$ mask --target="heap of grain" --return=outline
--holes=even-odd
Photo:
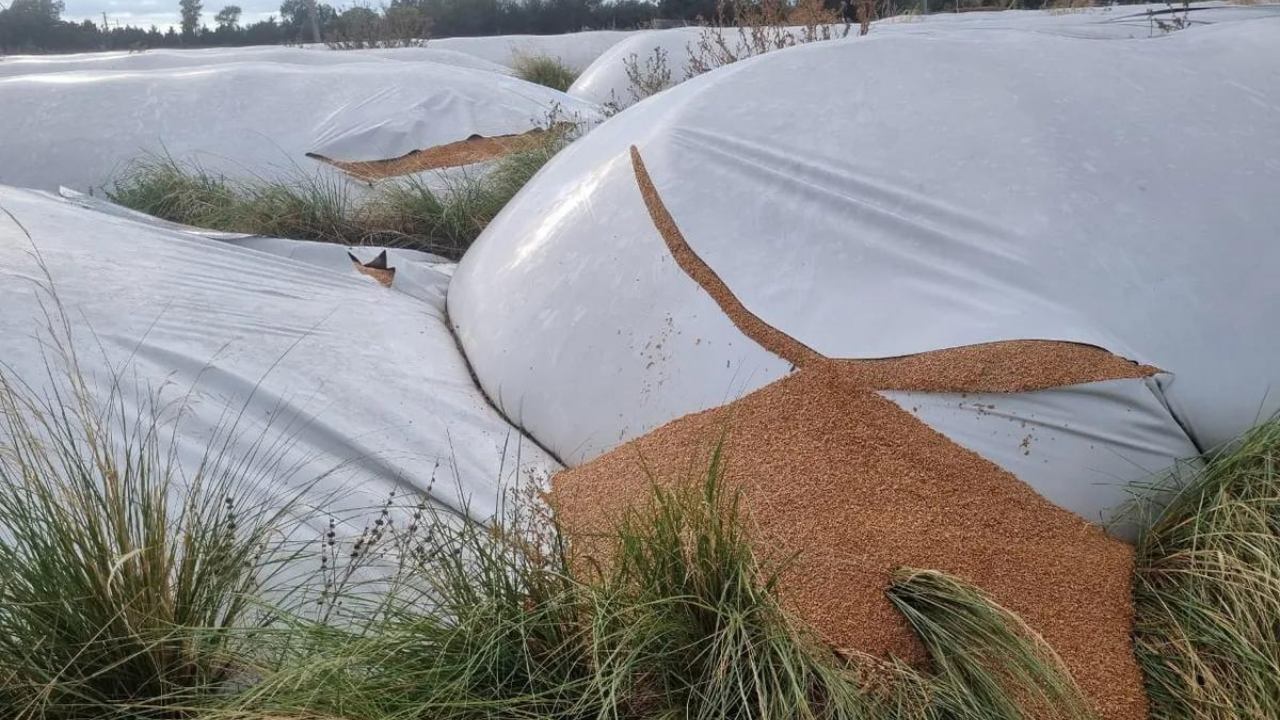
[[[1131,653],[1131,548],[1074,514],[1051,504],[1014,475],[955,443],[875,392],[884,389],[1015,391],[1118,377],[1139,377],[1155,371],[1090,347],[1052,342],[1001,343],[873,362],[829,360],[751,316],[689,250],[658,198],[636,154],[636,176],[654,220],[677,259],[749,336],[797,365],[799,372],[722,407],[679,418],[580,467],[562,472],[553,479],[553,497],[569,535],[583,537],[606,530],[613,517],[644,497],[652,478],[671,483],[699,476],[722,437],[727,463],[724,479],[741,490],[756,542],[766,554],[795,558],[783,580],[784,599],[834,647],[921,662],[925,652],[885,595],[896,568],[937,569],[973,583],[999,603],[1020,615],[1061,657],[1100,716],[1108,720],[1139,720],[1147,714],[1141,674]]]
[[[1145,701],[1131,647],[1130,547],[1075,515],[1051,504],[1011,474],[945,438],[889,401],[830,370],[809,368],[728,405],[678,419],[585,465],[558,474],[553,481],[555,503],[570,535],[602,532],[617,513],[645,496],[650,472],[668,483],[695,476],[725,432],[726,481],[740,487],[759,542],[769,554],[797,555],[783,582],[786,599],[833,646],[920,661],[923,650],[885,596],[894,569],[905,567],[937,569],[970,581],[1028,622],[1062,658],[1101,716],[1109,720],[1137,720],[1145,716]]]

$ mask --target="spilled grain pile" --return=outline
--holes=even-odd
[[[721,437],[728,460],[725,479],[741,489],[757,544],[777,558],[794,557],[784,577],[784,599],[834,647],[922,663],[924,651],[885,595],[895,569],[906,566],[939,570],[965,579],[1023,618],[1059,654],[1100,716],[1106,720],[1141,720],[1148,709],[1132,647],[1131,548],[1076,515],[1049,502],[1012,474],[951,441],[874,391],[883,389],[972,392],[1013,392],[1122,377],[1143,377],[1156,371],[1090,346],[1040,341],[995,343],[882,360],[861,361],[828,359],[752,315],[688,246],[633,149],[637,182],[657,228],[681,267],[708,292],[739,329],[764,347],[793,363],[800,371],[725,406],[680,418],[581,467],[562,472],[553,479],[554,502],[580,550],[591,552],[590,536],[606,530],[615,516],[645,496],[650,481],[670,483],[699,477]]]
[[[922,649],[885,596],[893,570],[906,566],[941,570],[972,582],[998,602],[1017,613],[1057,651],[1101,716],[1109,720],[1137,720],[1145,716],[1146,704],[1131,646],[1131,548],[1075,515],[1048,502],[1016,477],[937,433],[889,401],[826,369],[804,370],[726,406],[678,419],[581,467],[559,473],[553,480],[555,502],[571,536],[584,537],[606,529],[610,518],[645,496],[650,471],[663,482],[698,477],[719,437],[725,431],[726,480],[741,488],[761,549],[780,558],[797,554],[784,577],[786,600],[834,647],[921,661]]]

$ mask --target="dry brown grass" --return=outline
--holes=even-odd
[[[1056,15],[1087,11],[1085,10],[1095,7],[1095,0],[1052,0],[1043,7],[1050,14]]]
[[[645,56],[633,54],[624,61],[629,82],[630,98],[626,104],[637,102],[669,87],[720,67],[772,51],[813,42],[844,38],[852,32],[854,26],[841,11],[826,7],[823,0],[799,0],[793,5],[774,0],[720,0],[715,18],[702,26],[699,38],[686,46],[688,58],[681,77],[676,77],[680,70],[669,65],[668,53],[660,48]],[[860,36],[868,34],[872,22],[882,17],[894,17],[901,14],[892,0],[846,0],[852,5]],[[615,99],[613,110],[620,109],[624,99]]]
[[[775,0],[753,3],[741,0],[722,0],[718,7],[716,23],[705,26],[697,42],[690,44],[686,76],[692,77],[737,61],[776,50],[812,42],[847,37],[852,26],[843,20],[839,12],[825,8],[822,0],[800,0],[792,7]]]
[[[642,66],[640,57],[633,53],[624,63],[629,85],[631,103],[638,102],[671,86],[673,74],[668,62],[668,52],[660,47],[655,47],[652,53],[644,58]]]

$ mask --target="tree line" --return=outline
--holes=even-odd
[[[179,0],[180,24],[169,28],[122,26],[105,18],[103,22],[62,20],[64,5],[61,0],[13,0],[6,8],[0,0],[0,54],[283,44],[315,41],[395,44],[413,38],[521,34],[552,34],[591,29],[629,29],[645,26],[658,17],[691,20],[714,11],[715,0],[461,0],[391,0],[390,5],[337,7],[314,0],[284,0],[277,15],[251,23],[242,23],[242,8],[230,4],[207,13],[202,0]]]
[[[732,24],[732,12],[725,16],[725,7],[777,3],[789,9],[797,0],[393,0],[376,8],[363,4],[337,7],[314,0],[283,0],[277,15],[251,23],[242,23],[242,8],[228,4],[212,12],[213,27],[208,25],[204,0],[179,0],[180,24],[163,30],[153,26],[146,28],[89,20],[77,22],[62,20],[63,0],[12,0],[8,7],[0,0],[0,54],[254,45],[326,42],[338,47],[356,47],[415,43],[429,37],[450,37],[510,34],[555,34],[591,29],[630,29],[649,26],[658,19],[679,23],[709,21]],[[1008,7],[1033,8],[1090,3],[1094,0],[927,0],[933,12]],[[862,0],[877,8],[874,16],[882,17],[922,6],[921,0]],[[822,0],[822,5],[835,12],[857,5],[859,0]],[[1121,3],[1139,0],[1100,0]]]

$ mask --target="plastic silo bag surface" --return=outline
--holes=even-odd
[[[686,79],[689,54],[688,47],[696,45],[705,30],[691,27],[642,32],[631,36],[614,45],[598,57],[580,74],[568,91],[571,96],[599,104],[611,103],[623,108],[634,103],[636,94],[643,95],[644,89],[635,87],[628,73],[628,66],[634,55],[634,69],[642,73],[657,72],[665,68],[670,74],[668,86],[678,84]],[[736,38],[734,29],[725,29],[726,38]],[[656,81],[657,77],[647,78]]]
[[[880,358],[1004,340],[1041,339],[1090,344],[1165,371],[1155,380],[1131,380],[1123,393],[1078,392],[1070,399],[1075,436],[1097,438],[1065,467],[1037,472],[1023,462],[1018,475],[1044,492],[1065,475],[1114,476],[1118,484],[1146,478],[1162,464],[1232,437],[1280,405],[1280,338],[1267,309],[1279,306],[1279,209],[1269,198],[1280,177],[1280,135],[1268,133],[1280,95],[1280,20],[1258,19],[1196,27],[1157,38],[1097,40],[1014,30],[885,34],[776,52],[701,76],[623,112],[565,151],[497,218],[460,266],[449,294],[450,315],[483,386],[506,413],[569,463],[581,462],[680,415],[721,404],[787,374],[790,365],[744,336],[700,286],[677,267],[639,193],[627,148],[638,146],[655,186],[691,248],[757,318],[830,358]],[[1006,432],[988,445],[953,428],[963,411],[925,413],[925,422],[999,463]],[[1117,492],[1086,496],[1068,507],[1093,520],[1114,506]],[[1122,442],[1105,432],[1134,411],[1147,417]]]
[[[0,138],[0,183],[51,190],[63,185],[82,191],[107,184],[133,160],[166,153],[181,162],[194,161],[210,172],[234,177],[295,180],[320,175],[325,182],[341,182],[340,171],[307,156],[308,152],[347,162],[397,158],[415,150],[467,139],[474,134],[488,136],[521,133],[538,127],[554,114],[560,118],[594,118],[596,110],[557,91],[500,74],[426,62],[373,61],[315,66],[259,62],[215,64],[211,66],[141,72],[72,72],[14,76],[0,79]]]
[[[611,46],[632,35],[638,31],[598,30],[552,35],[502,35],[498,36],[443,38],[429,41],[428,47],[466,53],[500,65],[511,67],[519,56],[547,56],[557,59],[574,71],[582,71]]]
[[[229,452],[236,457],[254,455],[255,443],[265,442],[271,453],[258,448],[250,468],[272,478],[272,493],[285,498],[306,487],[303,503],[317,506],[312,521],[322,525],[329,513],[359,523],[393,491],[426,491],[446,507],[469,508],[481,519],[492,513],[503,489],[515,481],[545,477],[559,465],[495,413],[473,382],[438,306],[383,287],[348,268],[344,272],[96,212],[41,193],[0,187],[0,206],[25,226],[30,240],[6,214],[0,214],[0,334],[6,375],[26,382],[42,393],[52,382],[44,372],[57,336],[45,329],[45,309],[57,312],[47,288],[51,284],[71,326],[81,370],[100,396],[117,376],[130,411],[154,393],[161,404],[185,403],[176,438],[179,460],[188,472],[198,463],[210,439],[232,419],[241,426]]]
[[[353,248],[332,243],[305,241],[217,231],[171,222],[66,188],[60,188],[60,195],[74,205],[157,228],[221,241],[230,245],[260,251],[345,274],[353,272],[353,257],[364,264],[376,259],[381,252],[386,254],[389,266],[395,268],[392,289],[428,303],[440,312],[444,312],[446,291],[456,263],[437,255],[409,249],[368,246]]]

